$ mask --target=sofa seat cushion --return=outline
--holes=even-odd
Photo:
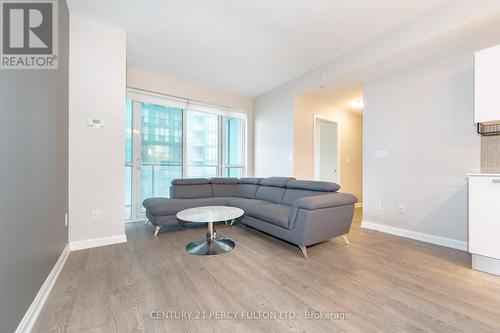
[[[284,228],[289,228],[290,224],[290,218],[293,212],[296,211],[296,208],[287,205],[277,204],[265,204],[256,206],[246,215],[248,215]]]
[[[183,209],[184,205],[184,200],[180,199],[171,199],[159,197],[151,198],[143,200],[143,205],[148,213],[157,216],[162,216],[175,215],[179,211]]]
[[[259,205],[268,204],[270,204],[270,202],[262,200],[253,199],[239,198],[233,198],[229,200],[228,205],[242,209],[245,213],[249,213],[255,207]]]
[[[231,198],[225,197],[209,197],[211,198],[188,199],[179,199],[157,198],[152,198],[144,200],[143,205],[146,209],[148,213],[157,216],[164,216],[175,215],[180,211],[185,209],[204,206],[226,206]]]

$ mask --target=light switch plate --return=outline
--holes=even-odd
[[[98,209],[93,209],[92,212],[92,217],[95,219],[101,218],[101,211]]]
[[[103,120],[98,118],[88,118],[87,123],[87,124],[89,127],[97,129],[103,127]]]
[[[376,150],[375,153],[375,158],[378,159],[388,159],[389,154],[388,150]]]

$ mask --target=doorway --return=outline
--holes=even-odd
[[[315,115],[314,120],[314,176],[315,180],[333,182],[339,184],[340,182],[340,166],[339,162],[340,146],[340,130],[337,122],[332,121],[320,116]]]

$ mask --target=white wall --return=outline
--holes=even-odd
[[[473,55],[468,53],[463,55],[434,61],[395,75],[364,85],[364,101],[365,105],[363,118],[364,140],[364,167],[363,220],[369,222],[460,241],[467,241],[467,173],[480,171],[480,138],[476,135],[473,120]],[[375,159],[375,150],[389,150],[388,159]],[[398,214],[399,203],[407,209],[405,214]],[[375,210],[375,201],[382,202],[382,210]]]
[[[294,123],[293,114],[294,104],[293,95],[290,95],[288,91],[274,91],[268,95],[262,96],[255,101],[254,110],[254,135],[255,139],[254,152],[254,172],[256,177],[285,176],[293,176],[293,129]]]
[[[69,238],[71,242],[114,236],[124,236],[124,154],[125,114],[124,109],[126,86],[126,36],[123,31],[94,23],[74,15],[70,15],[69,111]],[[103,119],[104,127],[97,129],[87,127],[87,120],[90,117]],[[94,219],[91,212],[95,209],[101,210],[101,218]]]
[[[127,87],[148,91],[171,96],[183,98],[232,109],[236,112],[247,113],[247,175],[252,176],[254,172],[253,168],[254,164],[254,128],[253,105],[253,99],[248,97],[225,92],[203,85],[169,76],[159,74],[132,67],[127,67]]]
[[[237,95],[219,90],[200,84],[189,81],[183,80],[170,76],[155,73],[134,67],[127,67],[127,87],[139,89],[193,100],[240,110],[240,111],[251,112],[253,107],[253,99],[249,97]]]
[[[366,43],[311,71],[302,75],[258,97],[254,102],[255,132],[255,174],[260,176],[279,175],[292,175],[293,165],[290,155],[293,148],[293,124],[294,108],[293,99],[297,95],[333,82],[345,81],[350,84],[365,82],[391,71],[395,72],[454,49],[463,49],[473,44],[480,48],[497,44],[500,2],[493,0],[451,0],[443,5]],[[324,73],[326,80],[320,79]]]
[[[362,114],[337,108],[327,104],[323,103],[312,96],[306,94],[295,97],[294,153],[294,170],[293,175],[299,179],[314,179],[314,114],[337,123],[340,134],[340,160],[339,162],[341,191],[354,194],[361,203],[362,199]]]

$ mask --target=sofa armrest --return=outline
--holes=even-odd
[[[337,193],[326,194],[307,197],[302,198],[295,200],[292,206],[301,209],[305,209],[310,210],[327,208],[341,206],[349,205],[353,205],[357,202],[357,198],[353,195],[346,193]]]

